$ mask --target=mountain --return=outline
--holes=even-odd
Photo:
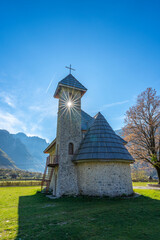
[[[9,157],[1,148],[0,150],[0,168],[3,169],[17,169],[16,165],[15,164]]]
[[[30,170],[30,168],[33,164],[32,157],[30,153],[28,151],[25,145],[18,139],[14,138],[12,134],[5,130],[0,130],[0,145],[1,149],[6,152],[9,157],[13,160],[18,168],[25,170]]]
[[[121,137],[123,138],[123,130],[121,129],[117,130],[115,130],[115,133]]]
[[[13,134],[13,136],[15,139],[19,139],[26,147],[29,152],[33,158],[36,166],[38,169],[39,167],[43,170],[42,171],[44,170],[44,166],[46,161],[46,156],[43,152],[44,150],[48,145],[45,139],[43,139],[39,137],[33,136],[34,137],[29,137],[23,133],[19,132],[21,133]]]
[[[45,161],[45,155],[43,154],[43,150],[48,146],[47,142],[43,139],[36,137],[29,137],[24,134],[25,133],[11,134],[5,130],[0,130],[0,148],[14,161],[16,166],[21,169],[31,171],[44,171]]]
[[[13,137],[19,139],[27,148],[31,154],[33,156],[37,158],[41,158],[45,156],[44,155],[43,151],[48,145],[45,139],[40,138],[35,136],[31,137],[26,136],[24,133],[18,133],[12,136],[15,136]]]

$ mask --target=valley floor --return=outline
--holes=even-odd
[[[1,222],[0,227],[0,239],[35,240],[51,240],[108,240],[151,240],[160,239],[160,190],[136,189],[135,191],[142,195],[137,198],[132,198],[128,199],[118,198],[113,199],[105,198],[77,197],[66,197],[59,199],[51,200],[36,191],[41,189],[38,187],[4,187],[0,189],[0,218]]]

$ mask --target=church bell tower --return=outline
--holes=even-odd
[[[58,114],[57,125],[56,148],[56,153],[58,160],[59,165],[57,171],[56,191],[55,195],[59,197],[63,195],[74,195],[78,194],[77,176],[75,164],[72,161],[74,155],[79,147],[82,138],[81,133],[81,98],[87,90],[71,73],[59,82],[57,88],[55,92],[54,97],[59,99]]]

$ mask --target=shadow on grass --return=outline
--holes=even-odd
[[[19,230],[16,239],[39,240],[43,239],[48,240],[101,240],[105,239],[114,240],[144,240],[160,239],[160,201],[142,196],[138,198],[127,199],[115,198],[117,199],[80,197],[65,197],[60,199],[50,200],[40,193],[36,194],[31,196],[21,196],[19,199],[19,207],[18,211],[19,215]]]

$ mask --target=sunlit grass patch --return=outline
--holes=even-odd
[[[108,239],[113,240],[133,240],[137,239],[142,240],[151,240],[160,239],[160,231],[158,226],[160,223],[160,191],[137,189],[135,191],[143,195],[139,197],[127,199],[118,198],[112,199],[106,198],[76,197],[66,197],[59,199],[52,200],[47,198],[42,194],[36,191],[40,189],[36,187],[7,187],[5,188],[0,188],[0,217],[1,221],[0,230],[1,239],[14,239],[29,240],[34,239],[39,240],[43,239],[66,240],[104,240]]]
[[[133,186],[147,186],[149,184],[157,184],[157,182],[132,182]]]

